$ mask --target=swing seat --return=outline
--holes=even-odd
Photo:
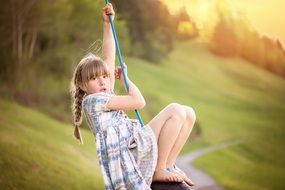
[[[151,185],[151,189],[154,190],[191,190],[190,186],[189,186],[185,183],[168,182],[153,182]]]

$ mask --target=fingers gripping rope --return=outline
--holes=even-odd
[[[127,81],[127,77],[125,72],[124,69],[124,64],[120,49],[119,44],[116,33],[114,25],[112,18],[112,15],[110,14],[108,14],[109,20],[109,22],[111,26],[113,35],[115,42],[117,53],[119,61],[121,67],[124,80],[125,88],[128,93],[129,91],[129,86]],[[136,109],[135,111],[136,115],[142,127],[144,126],[144,125],[140,116],[139,112]],[[105,4],[108,4],[109,3],[108,0],[105,0]]]

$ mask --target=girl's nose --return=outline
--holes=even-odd
[[[99,77],[99,84],[102,85],[104,84],[103,78]]]

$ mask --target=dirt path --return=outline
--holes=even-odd
[[[177,161],[176,162],[177,166],[181,168],[193,181],[195,184],[194,188],[191,189],[195,190],[222,190],[222,187],[217,184],[216,183],[211,177],[202,171],[194,167],[191,163],[196,159],[210,152],[212,152],[216,150],[224,148],[241,143],[241,141],[232,141],[234,142],[229,142],[210,146],[205,148],[200,149],[185,155],[178,157]]]

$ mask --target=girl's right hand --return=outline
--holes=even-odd
[[[124,84],[124,80],[122,70],[120,66],[117,66],[115,69],[115,78],[121,81],[119,82],[123,85]],[[123,67],[124,65],[124,70],[127,77],[127,67],[125,63],[124,63]]]
[[[108,23],[109,22],[109,18],[108,15],[112,15],[112,20],[114,20],[115,14],[114,9],[113,11],[113,7],[111,3],[109,3],[105,5],[102,11],[102,15],[103,21],[104,23]]]

